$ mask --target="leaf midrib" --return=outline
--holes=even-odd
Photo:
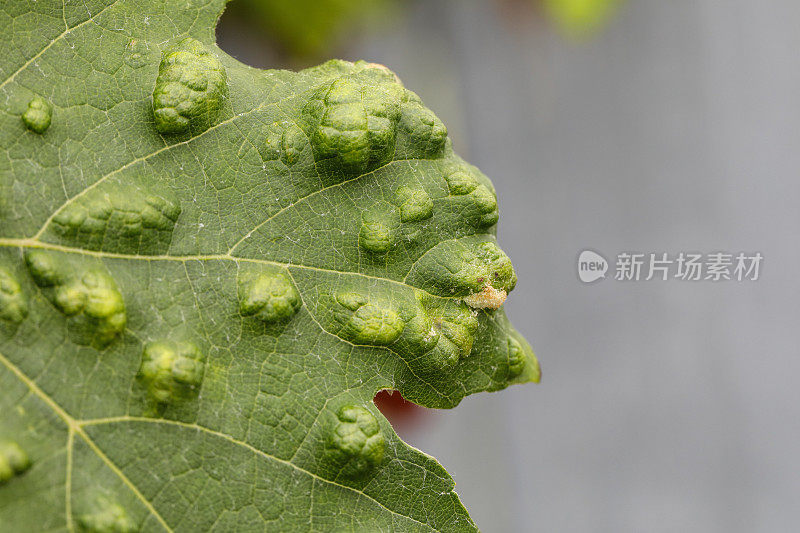
[[[164,255],[158,256],[134,255],[88,250],[27,239],[10,239],[0,238],[0,247],[31,248],[37,248],[60,252],[94,256],[103,259],[143,260],[167,261],[180,262],[185,266],[189,261],[220,261],[247,262],[285,268],[296,285],[291,272],[292,268],[342,275],[354,275],[378,281],[390,283],[421,292],[430,297],[445,300],[460,300],[460,297],[447,297],[433,294],[420,288],[409,285],[403,281],[355,272],[333,270],[296,263],[285,263],[276,261],[251,258],[234,257],[229,255],[179,256]],[[399,356],[390,346],[372,346],[355,344],[330,332],[319,323],[314,315],[309,312],[309,315],[315,324],[325,333],[333,336],[340,341],[355,347],[378,348],[385,349]],[[445,393],[415,373],[408,363],[400,357],[414,376],[437,393],[449,398],[451,396]]]
[[[193,261],[227,261],[251,263],[282,267],[288,269],[292,268],[341,275],[351,275],[402,286],[421,292],[430,297],[445,300],[463,300],[462,296],[441,296],[409,284],[401,280],[370,275],[361,272],[337,270],[292,262],[283,262],[271,260],[235,256],[224,254],[182,255],[140,255],[92,250],[55,244],[31,239],[0,238],[0,247],[13,248],[36,248],[59,252],[97,257],[103,259],[113,259],[151,261],[171,261],[183,263]],[[476,233],[472,236],[494,236],[488,233]]]

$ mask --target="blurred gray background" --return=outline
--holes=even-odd
[[[485,0],[407,1],[402,15],[379,32],[357,39],[336,55],[349,59],[363,58],[388,64],[448,125],[458,151],[494,179],[501,207],[499,242],[513,259],[520,281],[505,306],[511,318],[532,344],[543,366],[543,383],[468,398],[452,412],[426,411],[417,427],[400,431],[409,442],[438,458],[455,477],[458,492],[480,528],[487,532],[784,532],[800,530],[800,395],[798,391],[800,308],[800,246],[800,4],[795,0],[630,0],[603,32],[580,44],[565,39],[540,18]],[[609,279],[585,286],[576,277],[576,257],[584,248],[596,249],[612,261],[618,252],[761,252],[765,258],[758,282],[620,282]],[[275,66],[275,54],[250,31],[225,22],[219,31],[222,48],[254,66]]]

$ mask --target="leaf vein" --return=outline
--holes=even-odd
[[[108,9],[118,4],[120,0],[114,0],[114,1],[99,11],[95,15],[91,15],[88,19],[70,28],[64,29],[66,30],[56,37],[41,50],[21,66],[0,84],[0,90],[14,79],[18,74],[24,70],[40,57],[57,42],[75,30],[93,21],[100,15]],[[65,19],[65,15],[62,11],[62,15]]]
[[[290,467],[304,474],[321,483],[335,486],[358,494],[372,501],[392,514],[412,521],[433,531],[438,531],[428,524],[389,508],[373,497],[357,489],[324,478],[291,462],[269,454],[247,443],[234,438],[224,433],[193,423],[189,423],[172,420],[130,416],[124,416],[84,420],[78,422],[81,427],[120,423],[147,423],[172,425],[203,432],[228,441],[233,444],[244,447],[255,454]]]

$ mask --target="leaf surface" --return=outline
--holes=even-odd
[[[538,362],[499,306],[517,281],[512,265],[496,244],[497,202],[490,180],[454,154],[443,123],[384,66],[334,61],[300,72],[257,70],[241,64],[216,47],[213,28],[223,8],[223,0],[70,0],[0,3],[0,140],[0,530],[30,531],[470,531],[476,528],[453,490],[454,482],[436,460],[403,443],[370,400],[380,389],[397,389],[409,400],[428,407],[452,408],[466,395],[539,379]]]

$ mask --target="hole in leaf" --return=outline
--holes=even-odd
[[[404,398],[399,391],[393,390],[381,390],[375,396],[373,401],[376,406],[389,421],[397,433],[401,434],[412,431],[418,427],[427,417],[427,409],[411,402]]]

